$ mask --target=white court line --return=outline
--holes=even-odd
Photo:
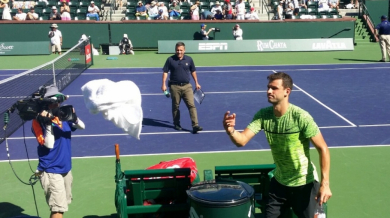
[[[377,127],[390,126],[390,124],[375,124],[371,125],[359,125],[359,127]]]
[[[293,69],[280,69],[280,71],[325,71],[330,70],[328,71],[351,70],[360,70],[381,69],[389,69],[390,67],[390,66],[385,66],[381,67],[362,67],[358,68],[354,67],[332,68],[328,69],[320,68],[313,68]],[[246,70],[238,69],[236,70],[219,70],[215,71],[209,70],[198,70],[197,73],[231,73],[244,72],[242,73],[249,72],[267,72],[271,70],[272,69],[257,69],[249,70],[251,69]],[[128,75],[149,74],[162,74],[162,72],[158,72],[152,71],[154,72],[132,72],[114,73],[110,73],[110,75]],[[107,75],[107,73],[84,73],[86,74],[82,74],[79,76],[100,75]]]
[[[85,137],[102,137],[123,136],[129,136],[128,134],[124,133],[119,133],[117,134],[99,134],[81,135],[77,135],[73,134],[72,137],[78,138]],[[175,131],[173,132],[156,132],[140,133],[140,135],[158,135],[177,134],[192,134],[192,132],[190,131]],[[323,129],[328,129],[347,128],[356,128],[359,126],[324,126],[318,128]],[[227,131],[223,130],[210,130],[206,131],[202,131],[197,134],[214,133],[224,133]],[[30,139],[35,139],[35,137],[9,137],[11,138],[7,138],[7,140],[11,140]],[[375,125],[367,125],[363,127],[375,127]],[[385,125],[390,126],[390,124],[379,124],[381,125]],[[240,129],[236,131],[243,131],[243,129]],[[0,138],[1,140],[4,138]]]
[[[169,153],[165,153],[143,154],[138,154],[122,155],[121,153],[120,157],[141,157],[150,156],[171,155],[181,155],[198,154],[202,154],[223,153],[234,153],[255,152],[268,152],[271,150],[269,149],[260,149],[256,150],[239,150],[217,151],[195,152],[185,152]],[[330,149],[351,148],[362,148],[383,147],[390,147],[390,144],[385,144],[383,145],[362,145],[340,146],[332,146],[328,148]],[[72,159],[85,159],[106,158],[110,158],[117,157],[114,155],[105,155],[101,156],[90,156],[76,157],[72,157]],[[27,161],[28,159],[20,159],[16,160],[12,160],[13,162],[22,161]],[[7,160],[0,160],[0,163],[6,162],[10,162]],[[37,159],[29,159],[30,161],[35,161],[39,159]],[[315,149],[314,147],[310,147],[310,149]]]
[[[338,116],[345,121],[351,125],[355,127],[356,127],[356,125],[332,109],[317,99],[313,96],[308,93],[295,84],[292,85],[298,88],[298,89],[307,95],[321,105]],[[277,71],[273,70],[274,73],[277,73],[275,72]]]

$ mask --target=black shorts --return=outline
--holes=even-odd
[[[274,218],[283,217],[285,213],[289,213],[290,207],[296,215],[301,218],[313,218],[317,201],[316,203],[315,198],[318,192],[320,185],[317,181],[312,182],[302,186],[295,187],[291,187],[285,186],[277,182],[275,178],[272,178],[270,183],[269,196],[268,202],[266,207],[265,216],[267,218]]]

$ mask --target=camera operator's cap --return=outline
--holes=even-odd
[[[215,2],[216,5],[220,5],[220,2],[218,1]]]
[[[201,27],[206,27],[208,25],[202,24],[201,23]]]
[[[239,27],[239,24],[235,24],[236,27]]]
[[[386,15],[382,15],[381,18],[382,19],[387,19],[387,16]]]
[[[57,95],[65,95],[61,93],[55,85],[49,85],[51,86],[47,86],[46,89],[46,94],[45,92],[44,97],[51,97]]]
[[[52,28],[58,28],[58,25],[57,24],[53,24],[49,27]]]
[[[124,38],[128,38],[128,35],[126,34],[123,35]]]
[[[92,1],[91,0],[90,4],[94,4],[96,2]]]
[[[156,4],[155,0],[154,2],[153,0],[151,3],[151,6],[155,6]]]
[[[57,10],[56,6],[52,6],[51,10],[52,9],[53,10]]]

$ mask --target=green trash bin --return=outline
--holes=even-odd
[[[255,211],[254,208],[254,189],[249,185],[240,181],[228,180],[213,180],[200,183],[190,188],[187,192],[190,205],[190,218],[254,218]]]

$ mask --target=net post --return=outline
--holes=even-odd
[[[55,64],[54,60],[52,64],[53,78],[53,83],[56,87],[57,86],[56,83],[56,79],[55,68]]]
[[[89,40],[91,47],[91,65],[94,65],[94,58],[93,55],[94,57],[93,52],[94,47],[93,46],[92,39],[89,35]]]

